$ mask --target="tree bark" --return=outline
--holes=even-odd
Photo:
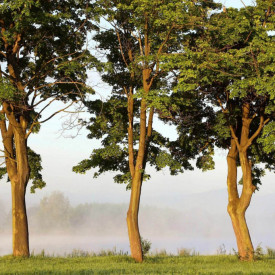
[[[144,161],[146,148],[146,103],[144,99],[142,99],[141,102],[140,127],[140,131],[139,148],[135,166],[134,175],[132,178],[131,187],[131,195],[129,207],[127,214],[127,222],[129,239],[131,252],[131,256],[138,262],[142,262],[143,260],[141,241],[139,230],[138,221],[138,217],[140,198],[142,182],[142,177],[144,165]]]
[[[138,262],[142,262],[143,260],[141,241],[138,222],[138,216],[140,199],[141,189],[141,173],[139,172],[140,173],[135,173],[135,175],[132,181],[131,195],[129,207],[127,214],[127,222],[129,239],[131,252],[131,256]]]
[[[237,242],[238,252],[240,260],[247,261],[252,261],[254,257],[254,250],[247,225],[245,217],[245,212],[240,210],[240,207],[237,205],[232,205],[228,207],[228,211],[231,218],[232,223]]]
[[[146,116],[147,106],[146,101],[143,97],[141,101],[140,112],[140,128],[139,147],[134,169],[134,174],[132,175],[131,190],[131,195],[129,207],[127,214],[127,222],[129,239],[131,252],[131,256],[138,262],[143,262],[143,257],[140,233],[139,234],[138,217],[139,207],[141,191],[142,184],[142,180],[146,164],[146,158],[148,143],[150,137],[152,132],[153,114],[149,115],[148,128],[147,125],[147,114]],[[150,89],[149,78],[150,78],[151,70],[149,69],[143,69],[143,86],[145,94],[148,94]],[[129,134],[128,141],[131,137]]]
[[[29,243],[28,224],[26,208],[25,199],[25,188],[26,182],[22,182],[14,180],[11,182],[12,196],[12,225],[13,247],[13,256],[22,256],[29,257]]]
[[[7,128],[5,119],[0,120],[0,125],[4,148],[6,165],[8,176],[11,182],[12,204],[12,225],[13,247],[13,256],[22,256],[29,257],[29,244],[28,225],[25,201],[25,194],[30,172],[28,161],[27,140],[25,136],[26,132],[26,120],[21,116],[18,121],[15,116],[9,108],[8,104],[4,103],[3,106],[3,110],[9,122],[8,128]]]
[[[243,109],[242,128],[240,142],[240,144],[234,132],[231,141],[231,146],[227,157],[228,171],[227,183],[228,189],[228,212],[231,218],[232,223],[237,242],[239,256],[241,261],[242,260],[252,261],[254,257],[254,250],[250,235],[245,216],[245,213],[250,204],[251,199],[256,187],[252,183],[252,165],[247,156],[247,150],[249,146],[249,130],[252,119],[249,118],[249,105],[244,103]],[[243,186],[241,196],[239,196],[237,188],[237,157],[239,157],[242,170],[242,174]]]
[[[25,197],[26,189],[29,178],[29,170],[28,159],[27,146],[23,129],[18,129],[13,132],[15,132],[14,136],[16,155],[17,167],[17,171],[16,175],[13,175],[11,179],[12,199],[12,214],[13,236],[13,256],[22,256],[29,257],[29,242],[28,225],[27,214],[26,210]]]

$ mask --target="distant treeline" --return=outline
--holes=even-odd
[[[127,236],[127,231],[125,216],[127,211],[127,204],[97,203],[87,203],[74,206],[70,203],[69,199],[65,197],[63,193],[59,192],[53,192],[52,194],[43,198],[38,205],[28,208],[28,217],[31,232],[44,234],[59,233],[67,233],[97,235],[106,235]],[[143,206],[140,210],[140,225],[145,235],[169,235],[170,237],[177,236],[183,236],[197,237],[195,236],[209,237],[223,234],[230,235],[230,230],[226,230],[220,231],[220,222],[216,222],[207,216],[200,213],[194,214],[197,210],[190,212],[190,208],[180,210],[150,206]],[[0,232],[5,233],[9,233],[11,229],[12,219],[11,211],[0,213]],[[221,213],[215,216],[220,221],[225,222],[226,217]]]

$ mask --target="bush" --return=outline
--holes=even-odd
[[[181,248],[182,249],[178,249],[178,256],[184,257],[191,256],[191,249]]]
[[[178,256],[183,257],[199,256],[199,252],[197,252],[193,249],[194,250],[190,249],[183,248],[179,249],[178,250]]]
[[[263,247],[262,249],[261,244],[259,244],[256,248],[254,252],[254,259],[257,260],[262,260],[264,256]]]
[[[151,248],[151,242],[149,240],[145,239],[144,240],[141,236],[141,242],[142,252],[143,256],[146,256],[149,252]]]

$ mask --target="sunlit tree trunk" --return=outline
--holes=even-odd
[[[227,156],[228,172],[227,180],[229,201],[228,206],[228,212],[230,216],[235,234],[237,242],[239,256],[241,260],[246,260],[251,261],[254,257],[254,250],[250,235],[245,216],[246,211],[250,204],[251,199],[256,187],[252,183],[252,165],[247,156],[247,150],[251,142],[249,139],[249,130],[252,119],[249,118],[249,105],[245,104],[243,108],[242,128],[240,142],[239,144],[236,135],[231,141],[231,147]],[[239,196],[237,188],[237,157],[239,157],[242,171],[242,178],[243,186],[241,196]]]
[[[24,256],[29,257],[29,242],[28,225],[26,209],[25,198],[25,190],[26,182],[14,181],[11,182],[12,188],[12,225],[13,247],[13,256]]]
[[[28,225],[27,214],[26,210],[25,197],[26,189],[29,178],[29,168],[28,161],[27,146],[25,138],[25,134],[23,129],[16,129],[14,135],[16,155],[17,165],[17,172],[15,176],[14,174],[11,181],[12,191],[12,213],[13,235],[13,256],[29,256],[29,242]]]
[[[7,171],[11,183],[12,203],[12,225],[13,247],[13,256],[29,256],[29,242],[28,225],[25,200],[25,194],[30,172],[28,161],[27,142],[25,135],[26,135],[26,120],[21,116],[18,121],[7,103],[3,103],[3,108],[9,124],[7,129],[6,122],[3,118],[0,123],[3,141]]]
[[[138,217],[141,190],[141,176],[140,178],[141,173],[139,171],[138,174],[140,175],[135,176],[132,181],[131,195],[129,207],[127,214],[127,222],[129,239],[131,252],[131,256],[138,262],[142,262],[143,259],[141,241],[139,229],[138,218]]]
[[[131,256],[138,262],[142,262],[143,260],[140,232],[139,233],[138,216],[139,208],[141,191],[142,183],[142,179],[146,165],[146,158],[148,145],[150,137],[152,133],[153,113],[152,108],[149,115],[148,128],[147,125],[147,116],[146,114],[147,110],[146,101],[144,98],[141,100],[140,115],[140,129],[139,148],[135,164],[129,160],[130,168],[132,178],[131,187],[131,194],[129,208],[127,214],[127,222],[129,239],[131,252]],[[148,94],[150,89],[150,85],[148,82],[150,76],[151,70],[149,69],[143,69],[143,87],[146,94]],[[131,128],[131,124],[129,120],[128,139],[132,139],[132,134],[129,135],[129,129]],[[128,160],[133,159],[130,153]],[[131,151],[132,146],[129,146],[129,154]],[[128,109],[128,116],[129,114],[129,107]]]

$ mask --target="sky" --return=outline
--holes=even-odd
[[[47,184],[45,188],[41,190],[37,190],[35,194],[30,194],[29,189],[26,195],[26,202],[28,206],[38,204],[41,198],[50,194],[54,191],[59,191],[69,198],[71,203],[75,205],[82,203],[90,203],[95,202],[102,203],[106,202],[111,203],[128,203],[130,198],[130,192],[125,190],[125,185],[120,185],[113,182],[113,178],[114,174],[110,173],[105,174],[96,179],[93,179],[93,171],[89,171],[84,175],[76,174],[72,172],[72,167],[82,160],[88,158],[93,148],[100,146],[100,141],[87,139],[87,130],[83,128],[75,138],[65,137],[71,134],[68,132],[61,134],[62,124],[67,118],[61,115],[55,117],[42,126],[39,135],[30,135],[29,142],[29,146],[42,156],[43,176]],[[150,205],[158,207],[167,207],[178,209],[182,206],[182,201],[188,196],[193,196],[195,202],[199,205],[201,196],[207,197],[211,192],[211,201],[213,198],[213,194],[217,191],[217,201],[221,198],[226,199],[226,176],[227,171],[226,160],[226,151],[216,151],[215,159],[216,163],[216,169],[212,171],[202,172],[196,169],[193,171],[188,171],[177,176],[170,176],[168,170],[157,172],[150,168],[151,179],[143,184],[141,198],[141,205]],[[257,200],[258,197],[266,197],[265,204],[269,205],[273,199],[269,194],[275,194],[274,174],[269,173],[262,179],[263,184],[258,192],[253,196],[252,200]],[[10,209],[11,201],[10,184],[4,180],[0,180],[0,201],[4,202],[6,209]],[[89,84],[98,86],[98,96],[107,97],[109,88],[102,84],[98,85],[99,78],[95,73],[90,73]],[[174,134],[172,129],[157,121],[154,127],[167,134],[172,138]],[[227,6],[241,7],[244,4],[237,0],[220,1]],[[204,213],[197,213],[197,219]],[[242,1],[249,5],[250,1]],[[54,108],[59,108],[58,103]],[[226,216],[226,208],[223,210]],[[198,197],[193,195],[198,193]],[[234,238],[232,231],[232,241]]]

